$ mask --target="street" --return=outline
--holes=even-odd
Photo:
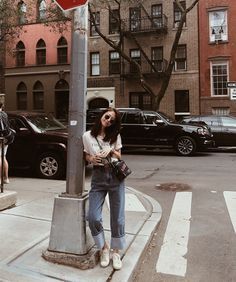
[[[235,215],[236,199],[236,177],[235,172],[236,156],[235,152],[230,150],[226,152],[216,152],[204,153],[191,157],[179,157],[172,153],[152,152],[141,154],[124,154],[123,156],[133,171],[132,175],[127,179],[126,184],[156,199],[161,205],[163,214],[160,225],[156,230],[148,247],[140,260],[132,281],[163,281],[167,282],[186,281],[235,281],[236,273],[236,238],[235,229],[236,219]]]

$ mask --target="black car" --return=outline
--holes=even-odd
[[[214,142],[216,147],[221,147],[219,146],[225,147],[232,146],[232,147],[236,146],[236,117],[231,116],[219,115],[200,115],[196,116],[188,116],[183,118],[182,121],[184,123],[189,123],[193,124],[200,123],[205,123],[210,129],[213,135]]]
[[[66,168],[67,142],[68,137],[67,128],[52,116],[46,115],[46,114],[23,112],[8,112],[8,114],[10,125],[16,132],[16,136],[14,142],[8,146],[7,157],[9,163],[9,167],[15,169],[32,169],[39,177],[49,179],[59,179],[65,176]]]
[[[144,111],[134,108],[117,108],[121,114],[122,118],[121,138],[124,148],[148,148],[152,149],[157,148],[173,148],[179,155],[188,156],[193,154],[197,151],[203,150],[212,145],[212,137],[210,132],[205,126],[188,124],[181,124],[176,122],[161,112],[149,111]],[[103,109],[96,109],[87,111],[87,129],[91,127],[95,119],[101,111]]]

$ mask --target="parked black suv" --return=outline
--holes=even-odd
[[[39,177],[49,179],[58,179],[65,177],[66,167],[67,143],[68,135],[67,128],[52,116],[33,112],[8,112],[8,114],[10,125],[16,132],[16,136],[14,142],[8,146],[7,157],[10,168],[17,169],[30,169],[38,175]]]
[[[186,156],[193,155],[196,151],[200,151],[212,145],[212,135],[205,126],[188,124],[181,124],[176,122],[161,112],[149,111],[144,111],[134,108],[118,108],[119,111],[122,117],[122,124],[121,135],[124,148],[174,148],[178,155]],[[93,110],[88,110],[87,115],[87,129],[91,127],[95,119],[102,110],[103,109],[97,109]]]

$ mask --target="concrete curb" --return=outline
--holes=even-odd
[[[0,193],[0,211],[4,210],[5,209],[9,208],[15,205],[17,200],[17,192],[13,191],[5,191],[2,193]]]
[[[123,262],[122,271],[114,271],[111,273],[111,277],[112,282],[120,282],[131,281],[136,267],[142,255],[145,251],[153,235],[155,229],[156,229],[160,222],[162,214],[162,209],[159,203],[155,200],[149,196],[138,191],[130,187],[125,187],[132,191],[136,196],[140,196],[146,200],[149,205],[150,209],[149,216],[144,222],[142,226],[129,247],[126,252],[122,261]]]

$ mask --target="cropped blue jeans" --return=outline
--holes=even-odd
[[[93,170],[91,182],[91,189],[89,193],[89,204],[88,219],[89,225],[93,238],[98,249],[102,249],[105,243],[105,239],[103,226],[102,221],[102,210],[106,195],[108,194],[109,197],[110,211],[111,240],[110,245],[111,249],[124,249],[125,245],[125,188],[124,181],[120,182],[116,177],[110,167],[94,167]]]

